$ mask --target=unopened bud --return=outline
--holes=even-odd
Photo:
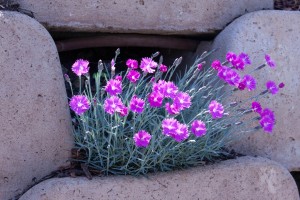
[[[161,53],[157,51],[158,52],[155,52],[152,56],[152,58],[158,57],[157,56]]]
[[[70,79],[68,75],[66,74],[64,74],[64,77],[66,82],[70,82]]]
[[[281,88],[282,88],[286,85],[282,82],[281,82],[278,87]]]
[[[262,92],[261,91],[260,95],[264,95],[264,94],[268,93],[268,90],[266,90]]]
[[[232,102],[228,105],[230,105],[230,107],[234,107],[238,105],[238,103],[236,102]]]
[[[177,63],[176,61],[176,66],[180,65],[182,61],[182,57],[178,58]]]
[[[102,71],[104,67],[103,66],[102,60],[99,60],[98,63],[98,72],[101,72]]]
[[[120,53],[120,49],[119,48],[115,51],[115,55],[118,56]]]
[[[263,64],[261,65],[254,70],[255,71],[259,70],[265,67],[266,65],[267,64]]]
[[[159,63],[159,65],[163,63],[163,56],[160,56]]]
[[[236,122],[235,125],[240,125],[244,123],[240,121],[238,122]]]

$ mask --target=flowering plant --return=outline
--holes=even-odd
[[[71,97],[69,105],[75,113],[74,130],[75,143],[78,148],[84,150],[87,156],[85,160],[79,160],[89,166],[106,174],[130,174],[134,175],[145,174],[149,172],[164,171],[191,166],[199,165],[204,161],[213,159],[226,154],[225,146],[234,139],[232,132],[240,133],[256,131],[261,128],[267,132],[271,132],[275,123],[274,113],[268,108],[263,109],[257,100],[269,93],[274,94],[285,85],[281,83],[278,87],[273,81],[266,82],[266,89],[251,97],[237,102],[226,101],[227,97],[240,90],[256,91],[256,81],[252,74],[268,65],[273,69],[276,65],[267,54],[266,63],[253,69],[251,73],[241,77],[239,72],[252,63],[247,54],[243,53],[237,55],[231,52],[227,53],[225,63],[215,60],[209,68],[205,67],[204,59],[212,53],[205,52],[196,60],[192,66],[180,72],[176,71],[181,62],[182,58],[176,59],[171,67],[164,66],[162,55],[156,62],[159,52],[155,53],[149,58],[144,58],[139,62],[133,59],[128,59],[126,63],[127,67],[126,71],[116,74],[116,64],[117,57],[120,53],[118,48],[115,58],[111,62],[110,67],[105,67],[100,59],[97,72],[92,80],[89,74],[89,62],[81,59],[76,61],[72,66],[72,70],[79,78],[80,83],[85,78],[84,90],[80,85],[79,94]],[[255,117],[242,121],[251,113],[258,113]],[[70,79],[65,75],[67,82],[72,86]],[[234,87],[224,91],[226,85]],[[91,90],[93,84],[96,91]]]

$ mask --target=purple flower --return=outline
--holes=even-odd
[[[281,82],[278,87],[280,88],[280,89],[284,87],[286,85],[282,82]]]
[[[174,98],[176,95],[178,91],[178,88],[173,82],[169,81],[167,82],[166,82],[164,86],[165,86],[165,90],[163,95],[168,98]]]
[[[89,69],[89,62],[85,60],[81,59],[78,59],[72,66],[72,71],[78,76],[80,76],[84,74],[88,73]]]
[[[209,111],[212,116],[213,119],[220,118],[222,118],[224,112],[224,108],[223,108],[222,104],[219,103],[215,100],[213,100],[209,105]]]
[[[159,70],[162,72],[167,72],[167,68],[168,69],[166,65],[161,64],[159,67]]]
[[[239,53],[239,58],[243,60],[241,61],[243,61],[245,65],[250,65],[251,63],[251,61],[248,55],[249,54],[247,54],[243,52],[240,54]]]
[[[122,76],[118,75],[115,77],[115,80],[117,80],[121,82],[122,82]]]
[[[250,75],[245,75],[242,81],[245,85],[246,88],[250,91],[255,90],[256,88],[256,82],[255,78]]]
[[[174,134],[171,135],[171,137],[172,137],[178,142],[180,142],[188,138],[189,136],[188,128],[187,125],[183,124],[180,124],[178,121],[177,126],[177,128],[174,133]]]
[[[267,108],[265,108],[260,114],[261,118],[266,117],[270,118],[274,123],[275,121],[275,117],[274,113],[271,109]]]
[[[151,107],[160,107],[162,105],[163,99],[164,98],[162,94],[159,92],[153,91],[153,92],[149,94],[148,99],[149,103]]]
[[[237,55],[236,54],[232,52],[228,52],[226,55],[226,60],[229,62],[231,62],[237,58]]]
[[[214,60],[211,66],[212,68],[216,70],[220,70],[222,67],[221,62],[219,60],[215,60],[215,62]]]
[[[166,103],[165,108],[166,106],[166,110],[170,115],[174,115],[179,114],[180,110],[179,107],[178,107],[174,104]]]
[[[71,109],[78,115],[80,115],[87,111],[90,107],[90,103],[87,97],[83,95],[76,95],[72,97],[69,104]]]
[[[234,67],[238,70],[244,70],[245,66],[245,64],[242,58],[238,57],[236,59],[231,62]]]
[[[223,80],[225,80],[227,75],[227,74],[231,69],[225,66],[221,66],[221,67],[218,71],[218,77]]]
[[[278,92],[278,89],[275,83],[276,82],[270,81],[269,80],[266,84],[266,86],[270,93],[274,95],[275,94]]]
[[[142,58],[142,60],[140,66],[140,67],[143,72],[150,73],[154,73],[155,71],[156,70],[152,69],[157,67],[157,63],[150,58],[145,57],[147,58]]]
[[[190,107],[191,105],[191,98],[188,93],[182,92],[178,92],[175,97],[174,99],[174,103],[179,110],[182,110]]]
[[[159,80],[158,83],[153,83],[152,89],[153,93],[155,90],[155,92],[159,92],[160,93],[164,96],[166,90],[166,86],[167,82],[163,80]]]
[[[105,91],[109,93],[109,94],[113,96],[114,95],[121,94],[122,92],[122,82],[121,82],[118,80],[112,79],[108,81],[106,87],[105,86]]]
[[[141,130],[135,134],[133,138],[135,142],[135,145],[138,147],[147,147],[149,144],[152,136],[147,132],[145,130]]]
[[[228,84],[238,86],[240,82],[240,77],[238,73],[234,70],[229,69],[226,74],[225,80]]]
[[[142,113],[144,109],[145,101],[143,99],[139,98],[138,98],[135,96],[133,96],[130,102],[130,110],[133,112],[138,113]]]
[[[246,86],[245,82],[241,81],[238,86],[239,91],[240,90],[244,90],[246,87]]]
[[[175,131],[178,127],[179,122],[176,119],[172,118],[167,118],[163,120],[162,123],[162,127],[163,131],[162,133],[167,136],[169,136],[174,135]]]
[[[140,73],[138,71],[134,70],[130,70],[127,75],[126,77],[131,81],[129,82],[135,83],[140,77]]]
[[[262,117],[259,122],[260,122],[261,127],[262,127],[265,132],[269,132],[271,133],[273,129],[274,125],[274,121],[270,118],[266,116],[267,117]]]
[[[266,54],[265,57],[265,59],[267,63],[268,66],[269,64],[269,67],[274,68],[275,68],[276,65],[274,61],[272,60],[271,59],[270,55]]]
[[[138,67],[138,61],[133,59],[128,59],[126,62],[127,67],[133,69],[137,69]]]
[[[252,102],[252,110],[255,112],[260,114],[262,112],[262,108],[260,103],[258,102]]]
[[[206,128],[205,123],[200,120],[195,120],[191,125],[191,131],[196,137],[200,137],[206,134]]]
[[[123,117],[127,115],[128,113],[128,108],[126,106],[122,105],[121,106],[116,109],[116,110],[119,114],[119,115]]]
[[[200,70],[202,70],[203,66],[203,64],[201,63],[197,65],[197,69]]]
[[[113,114],[115,114],[113,113],[117,111],[120,112],[122,111],[120,110],[124,108],[124,106],[120,98],[116,96],[112,96],[108,98],[107,98],[104,103],[104,108],[105,112],[106,112],[112,115]]]

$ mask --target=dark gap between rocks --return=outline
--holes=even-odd
[[[300,196],[300,171],[292,171],[291,174],[295,180],[296,183],[298,188],[299,194]]]

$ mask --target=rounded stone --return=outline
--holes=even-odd
[[[145,200],[160,199],[168,200],[181,199],[199,199],[203,200],[207,199],[212,200],[229,199],[233,200],[244,199],[267,199],[280,200],[284,199],[295,200],[299,200],[299,196],[296,184],[289,172],[283,167],[277,163],[263,158],[243,157],[235,160],[231,160],[223,161],[217,164],[163,173],[151,174],[147,177],[120,176],[94,177],[91,181],[84,177],[72,178],[54,178],[40,183],[25,193],[19,200],[46,200],[50,199],[61,200],[70,199],[74,200],[99,199],[103,200],[114,199],[141,199]]]
[[[16,12],[0,11],[0,84],[0,165],[0,199],[9,199],[22,192],[28,187],[33,185],[37,181],[62,165],[65,165],[70,153],[73,143],[71,132],[71,122],[63,76],[57,51],[53,40],[44,27],[35,20],[25,15]]]
[[[60,0],[38,0],[16,0],[15,2],[19,3],[21,8],[32,11],[36,19],[43,24],[49,29],[55,31],[67,31],[123,33],[137,33],[160,34],[188,34],[215,33],[223,29],[226,25],[236,18],[248,12],[265,9],[273,9],[273,0],[213,0],[187,0],[183,1],[169,0],[168,1],[162,0],[151,1],[141,0],[116,0],[112,1],[86,0],[77,1],[67,0],[62,1]]]
[[[262,131],[252,133],[232,146],[237,151],[249,155],[257,155],[269,158],[280,163],[291,171],[300,171],[300,125],[299,121],[300,117],[300,109],[298,106],[300,103],[300,87],[299,82],[300,70],[299,66],[300,58],[300,25],[299,20],[300,16],[300,12],[284,11],[257,11],[240,17],[223,30],[215,39],[212,48],[220,48],[213,56],[224,61],[226,53],[230,51],[237,53],[246,52],[250,57],[252,61],[252,65],[245,70],[249,72],[265,62],[264,55],[268,53],[277,65],[274,70],[267,66],[253,74],[257,79],[259,91],[246,91],[238,92],[230,99],[240,100],[257,94],[266,89],[265,83],[269,80],[275,81],[278,84],[282,82],[286,85],[284,88],[279,90],[278,94],[274,95],[268,94],[265,99],[259,100],[264,108],[267,107],[275,111],[276,123],[273,133],[269,134]],[[251,108],[251,101],[247,107]]]

